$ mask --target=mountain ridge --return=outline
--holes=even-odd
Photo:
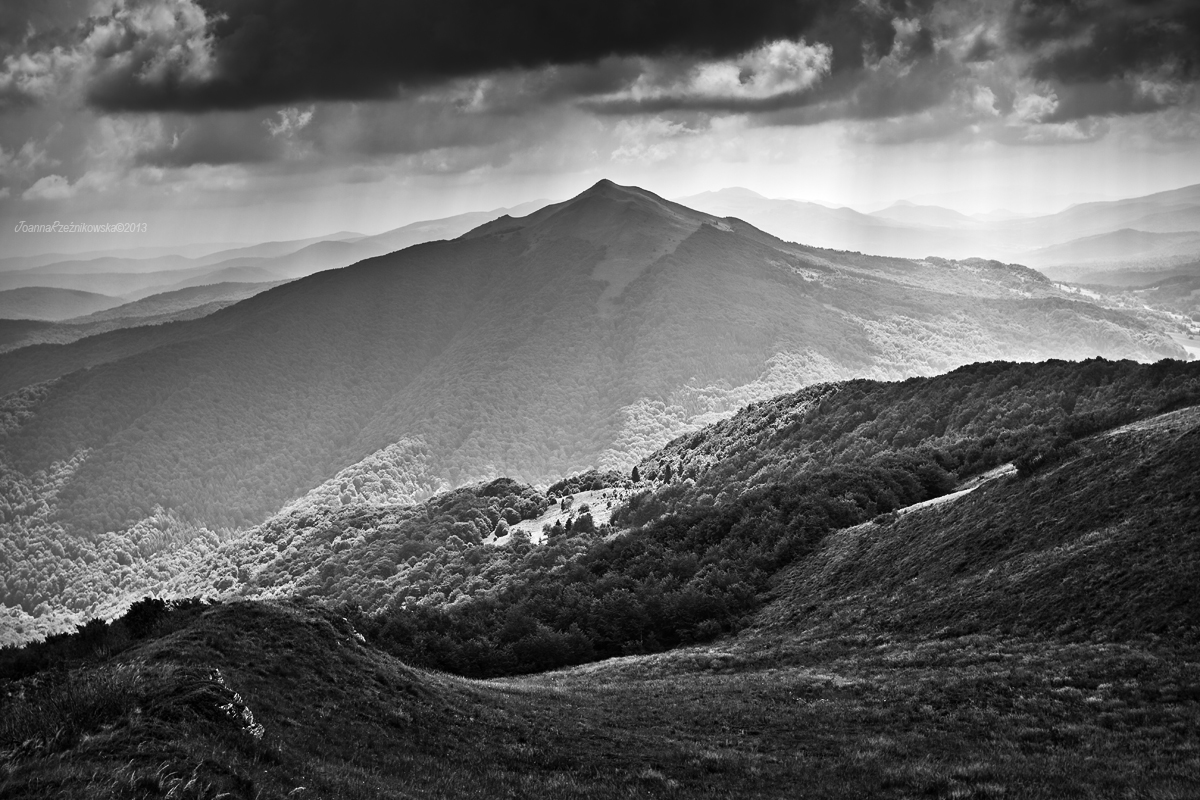
[[[1034,266],[1057,266],[1065,262],[1044,260],[1045,251],[1074,240],[1111,233],[1125,227],[1160,233],[1200,232],[1200,184],[1134,198],[1077,204],[1052,214],[986,220],[964,216],[955,211],[937,206],[895,204],[867,215],[846,208],[834,210],[813,203],[784,199],[772,199],[741,189],[705,193],[690,197],[698,206],[714,214],[738,216],[781,238],[829,247],[913,258],[932,256],[956,258],[983,257],[1013,262],[1042,257]]]
[[[0,291],[0,318],[48,321],[60,321],[84,314],[106,310],[120,304],[120,299],[103,294],[76,290],[36,286]]]

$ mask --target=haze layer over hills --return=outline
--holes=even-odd
[[[120,304],[119,299],[100,294],[75,290],[31,287],[0,291],[0,319],[14,319],[56,321],[103,311]]]
[[[226,282],[277,282],[343,266],[423,242],[454,237],[507,212],[526,213],[542,206],[544,202],[534,202],[507,209],[468,213],[442,219],[419,221],[372,236],[345,231],[314,238],[221,248],[193,255],[194,248],[182,247],[178,253],[164,253],[158,248],[107,253],[15,257],[0,260],[0,290],[22,287],[48,287],[91,291],[136,300],[155,294]]]
[[[144,564],[198,542],[207,546],[303,497],[305,503],[410,502],[465,483],[502,475],[538,483],[591,467],[626,470],[672,437],[729,415],[745,404],[816,382],[856,377],[891,379],[939,373],[976,360],[1110,357],[1153,360],[1185,354],[1150,324],[1064,292],[1030,269],[988,261],[906,260],[832,251],[782,241],[736,219],[721,219],[662,199],[644,190],[602,182],[573,199],[520,218],[500,217],[455,240],[428,243],[287,283],[197,320],[115,331],[60,346],[27,347],[0,355],[0,389],[6,397],[4,533],[5,563],[29,562],[28,541],[56,541],[66,557],[89,565],[71,602],[72,613],[90,613],[131,585],[145,585]],[[48,614],[63,590],[61,574],[24,580],[19,593],[22,613]]]
[[[733,188],[683,198],[679,201],[712,214],[737,216],[777,236],[818,246],[913,258],[936,256],[953,258],[984,257],[1021,263],[1044,271],[1049,277],[1069,281],[1144,285],[1179,274],[1197,275],[1200,258],[1200,186],[1192,186],[1141,197],[1074,205],[1058,213],[1033,217],[994,218],[982,215],[970,217],[948,209],[902,202],[869,214],[794,200],[769,199],[749,190]]]
[[[0,318],[0,353],[37,344],[64,344],[119,329],[149,325],[158,325],[175,321],[200,318],[281,283],[257,283],[232,282],[203,285],[154,295],[126,303],[109,298],[100,307],[104,309],[83,315],[71,315],[57,324]],[[70,290],[26,289],[10,291],[14,294],[25,292],[74,292]]]

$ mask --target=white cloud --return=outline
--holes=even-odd
[[[899,61],[906,59],[922,30],[921,20],[916,18],[909,20],[897,18],[891,22],[896,34],[890,56]]]
[[[277,113],[278,120],[267,118],[262,122],[272,137],[289,136],[307,127],[312,120],[315,112],[315,106],[311,106],[303,111],[295,107],[280,109]]]
[[[811,88],[830,72],[832,48],[820,43],[809,45],[802,41],[781,40],[770,43],[732,59],[701,62],[684,71],[682,75],[663,70],[661,66],[649,61],[645,62],[642,74],[623,91],[598,98],[602,102],[688,101],[713,102],[761,101],[800,93]]]
[[[15,96],[44,101],[64,93],[78,73],[80,65],[86,60],[79,51],[55,47],[46,51],[5,56],[0,74],[0,96]]]
[[[1031,123],[1040,122],[1057,110],[1059,103],[1057,95],[1051,90],[1048,95],[1041,95],[1034,93],[1023,95],[1014,102],[1013,116],[1018,122]]]
[[[1184,104],[1193,94],[1195,88],[1177,80],[1158,80],[1147,77],[1143,77],[1135,83],[1135,90],[1138,96],[1149,100],[1158,106],[1172,106]]]
[[[63,175],[52,174],[42,177],[22,193],[22,198],[28,200],[60,200],[72,197],[75,193],[75,189]]]
[[[971,107],[977,112],[989,116],[995,116],[999,113],[995,107],[996,97],[990,88],[985,86],[980,86],[975,88],[972,96]]]

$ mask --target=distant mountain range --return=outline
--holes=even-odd
[[[168,291],[224,282],[270,282],[290,279],[349,264],[427,241],[452,238],[505,213],[526,213],[545,204],[534,201],[515,208],[462,214],[448,218],[416,222],[376,235],[341,232],[322,237],[233,247],[191,256],[152,250],[153,255],[140,255],[136,250],[112,254],[91,254],[87,257],[22,257],[0,260],[0,289],[37,286],[98,292],[133,300]]]
[[[920,205],[905,201],[900,201],[882,210],[874,212],[869,216],[898,222],[929,227],[963,228],[967,229],[983,227],[978,219],[971,218],[956,211],[935,206]]]
[[[1193,274],[1200,259],[1200,186],[1193,186],[1136,198],[1076,205],[1056,214],[1033,217],[970,217],[948,209],[902,202],[871,214],[791,200],[769,199],[745,189],[735,188],[681,198],[680,202],[719,216],[736,216],[781,238],[825,247],[912,258],[931,256],[954,258],[981,257],[1021,263],[1042,269],[1055,278],[1083,282],[1110,282],[1104,274],[1143,272],[1142,285],[1175,274]]]
[[[76,316],[73,312],[81,310],[77,305],[62,310],[70,316],[57,323],[6,319],[0,316],[0,352],[41,344],[64,344],[116,330],[147,325],[154,325],[199,318],[282,283],[278,281],[267,283],[232,282],[208,284],[151,295],[136,301],[123,303],[114,298],[106,298],[105,302],[93,305],[103,310]],[[75,290],[28,288],[8,291],[18,298],[24,293],[59,293],[78,294]]]
[[[1153,324],[1063,291],[1031,269],[992,261],[885,258],[785,242],[743,221],[697,211],[640,189],[603,181],[573,199],[519,217],[501,216],[453,240],[430,242],[288,282],[197,319],[115,330],[66,344],[25,347],[0,355],[3,491],[1,543],[4,564],[25,564],[33,558],[21,543],[51,538],[88,569],[70,590],[52,567],[23,582],[19,601],[25,613],[43,616],[61,602],[79,614],[117,601],[123,591],[166,581],[176,558],[257,523],[289,503],[342,505],[413,502],[465,483],[500,476],[538,483],[591,467],[626,470],[669,440],[756,402],[812,383],[858,377],[892,380],[939,373],[978,360],[1110,357],[1149,361],[1186,355]]]
[[[782,239],[818,247],[906,258],[985,258],[1030,265],[1059,280],[1120,285],[1144,285],[1174,276],[1200,273],[1200,185],[1136,198],[1076,205],[1055,214],[1028,217],[1005,212],[967,216],[947,208],[904,201],[871,213],[794,200],[767,198],[745,188],[730,188],[677,199],[681,204],[719,217],[734,216]],[[545,200],[519,206],[413,223],[381,234],[369,235],[345,231],[313,238],[227,247],[193,245],[172,252],[159,248],[73,255],[22,256],[0,259],[0,290],[38,286],[93,292],[133,300],[167,291],[222,282],[269,282],[292,279],[389,253],[421,242],[453,238],[506,213],[520,216],[547,205]]]
[[[27,287],[0,291],[0,319],[15,319],[57,321],[105,310],[121,304],[119,299],[100,294],[70,289],[58,289],[42,287]]]

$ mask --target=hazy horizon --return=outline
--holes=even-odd
[[[135,233],[111,235],[32,235],[8,232],[0,258],[59,254],[69,255],[146,250],[174,251],[189,248],[210,252],[274,241],[286,241],[323,238],[345,233],[373,236],[408,225],[468,214],[518,208],[517,217],[532,213],[532,208],[518,209],[522,206],[538,206],[564,202],[596,182],[592,182],[567,195],[515,200],[493,206],[450,206],[446,213],[431,215],[414,210],[403,217],[371,227],[312,227],[305,230],[254,239],[204,238],[191,239],[173,234],[161,240]],[[767,199],[811,203],[832,209],[847,208],[867,216],[903,204],[947,209],[971,217],[985,218],[993,214],[1004,214],[1016,219],[1049,216],[1083,204],[1130,199],[1137,196],[1097,195],[1045,195],[1046,206],[1033,210],[1017,211],[1007,206],[978,207],[962,200],[967,193],[961,191],[919,194],[889,200],[855,204],[840,203],[816,197],[771,195],[742,185],[723,185],[686,194],[665,194],[643,184],[634,184],[673,201],[683,201],[698,195],[730,191],[747,190]],[[81,222],[85,220],[56,218],[22,220],[32,225],[53,222]],[[1156,190],[1150,194],[1186,188],[1197,184],[1184,184]]]

